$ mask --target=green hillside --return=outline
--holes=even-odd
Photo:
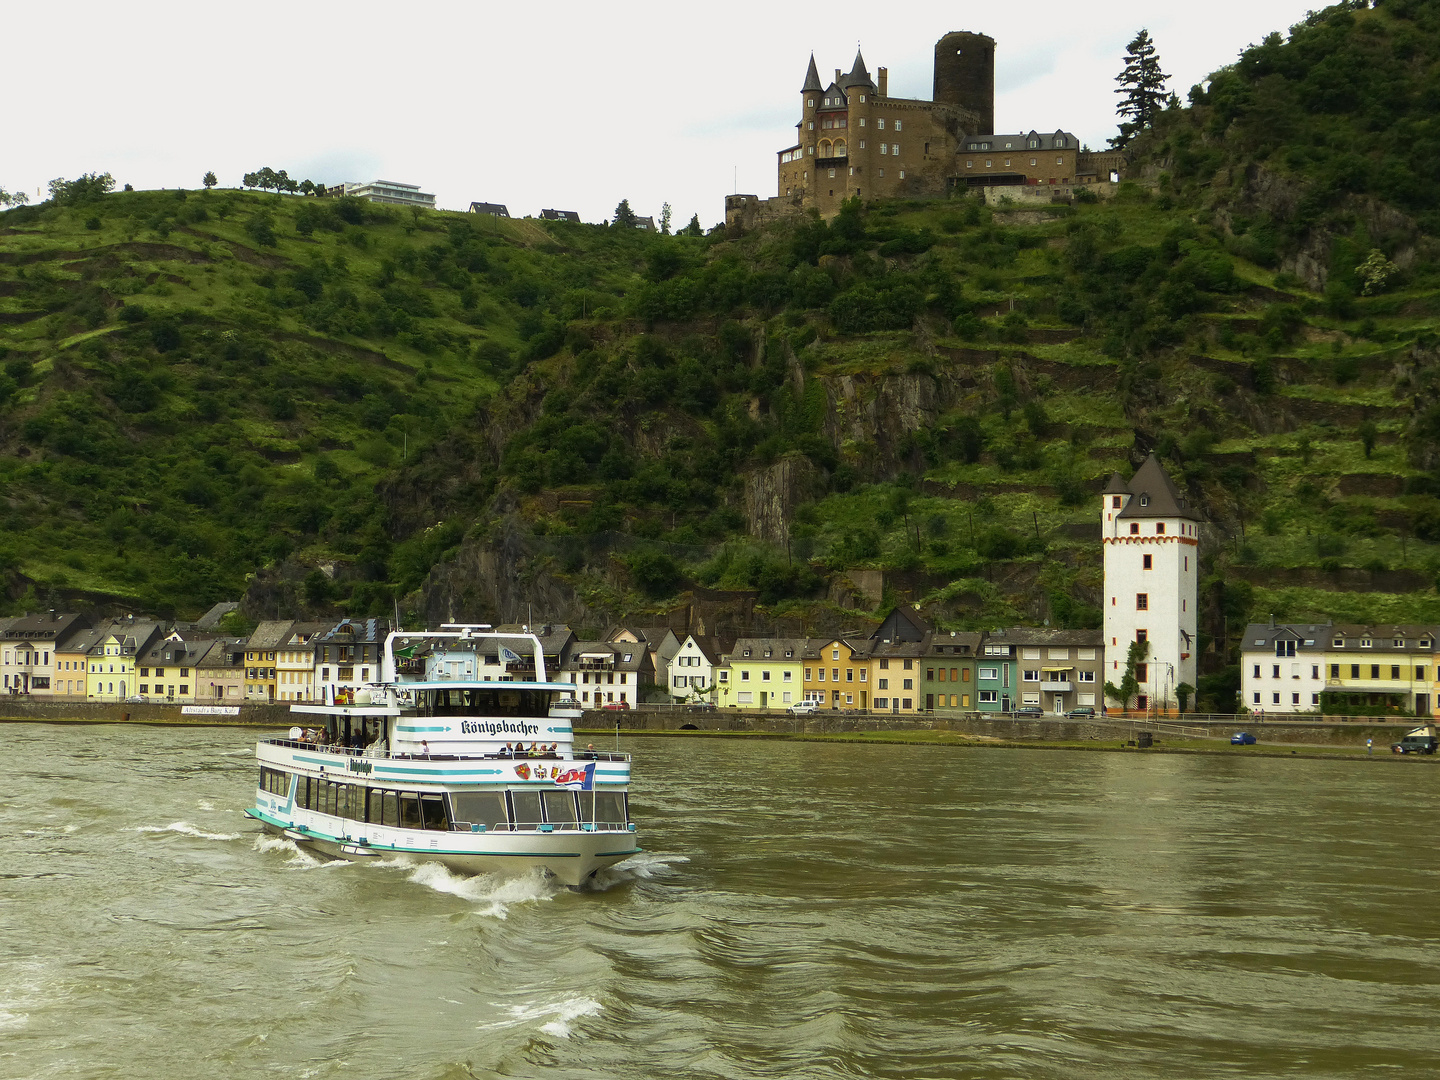
[[[1211,701],[1222,699],[1228,646],[1247,617],[1440,620],[1440,401],[1435,333],[1440,307],[1433,229],[1440,20],[1426,3],[1334,7],[1250,50],[1133,144],[1132,179],[1107,201],[987,208],[972,199],[849,207],[834,221],[794,220],[749,235],[663,236],[624,229],[391,210],[355,202],[227,191],[119,193],[0,214],[0,471],[5,497],[0,545],[11,608],[86,600],[188,614],[245,591],[251,615],[405,610],[422,617],[523,617],[525,606],[584,625],[684,608],[724,628],[855,628],[901,596],[921,603],[947,629],[1046,619],[1059,626],[1099,624],[1098,487],[1155,450],[1207,512],[1203,626]]]

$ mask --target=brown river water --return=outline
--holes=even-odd
[[[461,878],[435,865],[321,863],[260,832],[240,811],[254,797],[253,733],[234,729],[4,724],[6,778],[0,792],[0,1078],[396,1077],[823,1078],[1432,1077],[1440,1074],[1439,769],[1421,761],[1343,761],[635,738],[621,744],[637,756],[631,802],[645,852],[579,892],[538,879]]]

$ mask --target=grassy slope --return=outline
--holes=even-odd
[[[1282,145],[1233,148],[1249,114],[1231,98],[1168,113],[1136,164],[1150,179],[1109,204],[991,212],[964,201],[876,206],[825,225],[793,221],[745,237],[663,238],[578,226],[377,212],[358,225],[301,199],[234,194],[129,193],[75,208],[40,208],[0,218],[0,312],[47,311],[3,331],[19,384],[0,413],[7,555],[41,590],[75,586],[187,612],[239,590],[247,573],[276,561],[348,563],[349,577],[325,602],[381,612],[463,544],[490,544],[502,519],[530,534],[542,570],[613,614],[664,610],[689,583],[757,590],[770,613],[822,617],[827,585],[854,567],[884,568],[953,628],[1036,617],[1078,626],[1096,620],[1100,580],[1092,491],[1153,448],[1200,499],[1216,528],[1206,561],[1206,627],[1234,629],[1248,617],[1439,620],[1440,517],[1425,418],[1440,290],[1423,230],[1374,236],[1329,178],[1331,165]],[[744,538],[744,476],[792,455],[813,463],[817,487],[792,518],[792,557]],[[1246,168],[1255,161],[1330,192],[1286,217],[1244,207]],[[851,411],[921,384],[947,387],[915,433],[850,424]],[[1353,266],[1372,246],[1408,251],[1406,271],[1379,296],[1356,296]],[[1298,249],[1320,252],[1351,295],[1318,295],[1282,269]],[[1319,22],[1335,52],[1363,31]],[[1440,56],[1432,30],[1405,25],[1423,55]],[[1369,12],[1382,41],[1398,32],[1393,14]],[[275,246],[258,241],[257,215],[272,220]],[[325,219],[307,237],[295,228],[315,212]],[[125,322],[120,299],[147,317]],[[1315,50],[1307,29],[1292,51]]]

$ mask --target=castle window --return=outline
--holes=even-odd
[[[836,169],[832,168],[828,170],[828,178],[835,178],[835,170]]]
[[[1011,160],[1007,158],[1004,163],[1007,168],[1011,167]]]
[[[814,130],[815,125],[813,121],[809,121],[807,125],[809,130]]]
[[[1057,165],[1063,165],[1064,163],[1064,159],[1062,158],[1057,158],[1057,162],[1056,160]]]
[[[831,104],[829,96],[823,98],[823,106],[827,107]]]
[[[966,164],[966,168],[968,169],[973,167],[973,160],[967,160]]]
[[[862,94],[859,97],[860,103],[865,103],[866,99],[866,95]]]
[[[833,128],[834,124],[834,120],[828,118],[823,121],[822,127],[825,129],[829,129]]]
[[[892,156],[898,156],[900,153],[900,147],[896,144],[892,144],[891,151]]]
[[[902,130],[902,120],[896,119],[894,123],[894,130],[898,132]]]
[[[847,128],[848,124],[848,119],[844,117],[840,117],[838,121],[837,126],[842,129]]]
[[[1037,166],[1037,159],[1031,157],[1030,162],[1030,166]]]
[[[906,174],[904,170],[899,171],[899,179],[905,179]]]
[[[1030,140],[1029,145],[1030,149],[1038,149],[1040,145],[1039,140]]]
[[[987,158],[985,165],[986,168],[991,168],[993,165],[993,161]]]
[[[859,120],[859,126],[863,128],[867,125],[867,121],[865,117],[861,117]]]
[[[807,99],[807,108],[813,108],[815,103],[814,104],[814,99]]]
[[[859,149],[864,150],[866,146],[865,140],[859,140]]]
[[[879,175],[882,179],[883,178],[885,174],[884,168],[880,168],[879,171]]]
[[[808,147],[808,153],[813,156],[815,151],[814,145],[813,144]]]
[[[886,122],[884,118],[877,118],[877,127],[881,130],[885,130]]]
[[[883,155],[887,154],[888,150],[887,144],[882,143],[880,146],[880,153]]]

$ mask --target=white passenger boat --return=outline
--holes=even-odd
[[[492,634],[483,626],[445,624],[440,631],[391,633],[387,639],[378,684],[327,689],[325,703],[292,705],[298,724],[286,737],[260,740],[256,749],[261,773],[254,808],[245,813],[306,849],[346,861],[385,857],[438,862],[461,873],[520,872],[542,867],[564,884],[577,886],[600,869],[640,852],[628,810],[629,754],[573,749],[573,723],[583,712],[569,683],[547,681],[541,642],[533,634]]]

